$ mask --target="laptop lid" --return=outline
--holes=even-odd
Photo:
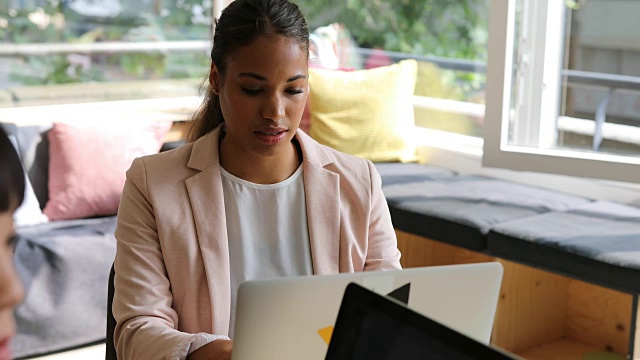
[[[428,318],[406,307],[399,301],[373,292],[355,283],[351,283],[347,287],[341,305],[333,334],[325,360],[387,360],[396,359],[411,360],[415,359],[444,360],[470,360],[483,359],[510,360],[515,358],[508,354],[479,342]]]
[[[264,359],[322,359],[326,353],[343,295],[348,284],[354,282],[383,295],[391,293],[399,299],[407,300],[410,308],[485,344],[489,342],[502,278],[502,266],[498,263],[472,264],[439,266],[398,270],[280,278],[245,282],[240,286],[237,301],[233,356],[233,360]]]

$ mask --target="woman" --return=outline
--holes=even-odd
[[[23,169],[17,153],[4,130],[0,126],[0,360],[7,360],[11,358],[10,342],[14,335],[16,330],[14,315],[14,308],[23,299],[23,288],[13,265],[13,251],[16,238],[14,227],[13,214],[23,201],[25,186],[25,181]]]
[[[308,93],[308,62],[309,36],[305,20],[297,6],[286,0],[236,0],[224,10],[216,25],[212,53],[208,96],[194,120],[193,142],[173,151],[135,160],[128,172],[118,216],[115,291],[113,310],[117,325],[114,337],[119,359],[176,358],[226,359],[230,357],[237,288],[242,281],[267,277],[346,272],[400,268],[395,236],[378,174],[371,162],[334,151],[317,143],[298,129]]]

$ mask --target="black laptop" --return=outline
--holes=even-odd
[[[455,331],[408,308],[400,302],[387,296],[382,296],[352,282],[346,288],[325,360],[381,360],[401,359],[405,360],[422,359],[436,360],[445,359],[449,360],[502,359],[519,359],[498,349],[485,345]]]

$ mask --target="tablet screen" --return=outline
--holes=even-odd
[[[327,354],[326,359],[331,360],[351,359],[355,360],[420,359],[438,360],[443,359],[465,360],[484,359],[514,359],[514,357],[478,342],[411,310],[397,301],[375,293],[353,283],[346,288]]]

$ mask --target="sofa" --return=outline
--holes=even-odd
[[[95,126],[87,133],[85,124],[43,123],[37,125],[19,126],[7,123],[2,124],[18,150],[28,179],[25,200],[14,216],[18,237],[14,259],[17,270],[25,289],[25,298],[16,310],[17,334],[12,343],[14,357],[24,358],[104,341],[105,337],[107,292],[109,271],[115,255],[115,236],[117,199],[104,194],[120,190],[124,181],[124,172],[134,157],[176,147],[181,143],[172,142],[163,144],[163,138],[172,125],[166,122],[153,123],[147,122],[141,127],[119,127],[106,124]],[[97,170],[97,177],[82,180],[65,178],[59,172],[76,172],[82,167]],[[78,143],[68,138],[87,134],[98,135],[91,146],[84,141]],[[122,170],[116,182],[108,173],[118,167]],[[74,189],[86,198],[95,197],[93,203],[83,203]],[[120,158],[117,164],[106,164],[108,156]],[[64,161],[79,161],[84,163],[71,166]],[[57,201],[64,199],[56,204],[60,209],[50,209]],[[72,189],[60,189],[60,183]],[[85,153],[83,159],[76,153]],[[52,168],[52,161],[59,168]]]

